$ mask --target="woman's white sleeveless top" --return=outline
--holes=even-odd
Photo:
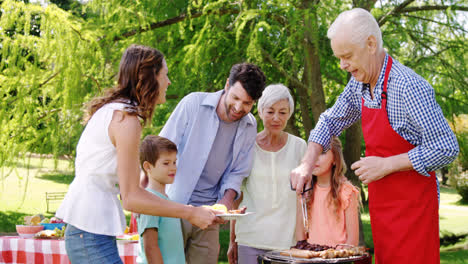
[[[123,234],[126,226],[126,221],[120,201],[118,197],[119,192],[117,170],[117,155],[115,146],[112,143],[108,133],[108,129],[115,110],[122,110],[129,105],[122,103],[110,103],[103,106],[95,112],[87,124],[81,136],[77,146],[75,165],[75,177],[63,201],[56,214],[57,217],[61,218],[66,222],[80,229],[91,233],[115,236]]]

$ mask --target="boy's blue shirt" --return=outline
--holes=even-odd
[[[143,233],[146,229],[155,228],[158,230],[158,244],[165,264],[176,264],[185,263],[184,247],[180,219],[176,218],[164,217],[141,214],[137,219],[138,232],[140,236],[140,250],[138,256],[138,263],[148,263],[144,251]],[[166,196],[154,190],[147,188],[146,190],[164,199],[169,200]]]

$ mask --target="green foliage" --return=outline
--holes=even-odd
[[[55,156],[68,155],[74,156],[74,150],[83,127],[81,123],[83,104],[109,87],[114,86],[121,54],[132,42],[156,47],[166,55],[172,84],[168,91],[168,103],[157,108],[151,127],[145,128],[144,134],[158,132],[179,100],[188,93],[195,91],[215,91],[223,88],[231,66],[235,63],[246,61],[258,64],[266,73],[268,83],[284,83],[289,86],[298,103],[292,126],[295,133],[306,138],[309,132],[304,123],[316,106],[309,103],[315,95],[306,76],[311,69],[305,69],[307,48],[313,45],[319,60],[326,107],[331,106],[346,84],[349,75],[339,68],[338,60],[334,58],[326,34],[328,27],[341,11],[351,8],[354,3],[370,7],[377,18],[390,14],[382,25],[384,43],[389,53],[427,79],[434,87],[437,99],[447,117],[467,112],[467,75],[466,28],[456,10],[462,1],[415,1],[407,7],[452,5],[451,9],[439,10],[394,11],[401,1],[381,1],[374,7],[375,1],[325,0],[321,1],[291,0],[248,0],[235,2],[226,0],[161,1],[145,0],[136,1],[114,0],[97,0],[82,4],[76,1],[57,0],[46,6],[10,0],[1,2],[0,33],[1,44],[0,49],[0,124],[2,128],[0,135],[0,165],[24,152],[50,153]],[[306,98],[301,102],[299,83],[304,84]]]
[[[468,115],[465,114],[454,117],[454,124],[452,128],[456,133],[460,149],[459,155],[453,164],[449,168],[448,178],[450,183],[457,191],[461,195],[462,199],[462,203],[468,203]]]
[[[461,196],[462,198],[462,203],[468,203],[468,169],[464,168],[462,164],[463,160],[460,156],[450,167],[448,176],[450,184],[454,187]],[[465,138],[465,143],[466,141],[466,136],[468,136],[467,132],[464,134]],[[466,145],[464,147],[466,150]],[[466,163],[466,159],[464,162]]]

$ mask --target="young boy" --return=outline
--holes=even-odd
[[[173,264],[185,263],[184,249],[180,221],[179,219],[175,218],[162,217],[142,214],[137,219],[138,232],[141,238],[140,241],[139,263],[158,263]],[[150,135],[142,141],[140,148],[140,163],[141,167],[144,172],[144,178],[141,182],[147,182],[147,190],[164,199],[168,199],[165,190],[165,185],[173,183],[176,172],[177,148],[175,144],[166,138]]]

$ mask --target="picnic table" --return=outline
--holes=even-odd
[[[39,264],[43,263],[58,264],[70,264],[65,248],[65,241],[62,239],[47,239],[23,238],[16,236],[2,236],[0,239],[0,263],[32,263]],[[136,258],[138,254],[139,246],[138,241],[133,241],[117,240],[117,244],[120,257],[125,264],[136,264]]]

